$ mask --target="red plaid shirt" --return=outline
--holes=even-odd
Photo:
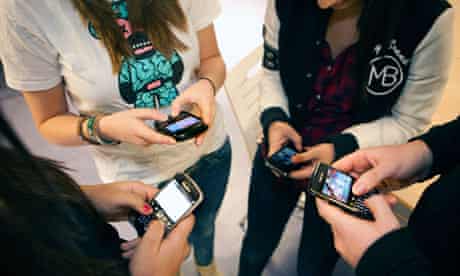
[[[352,122],[352,112],[353,99],[357,89],[357,84],[351,73],[356,60],[356,46],[352,45],[341,53],[333,61],[330,46],[325,40],[322,45],[319,70],[317,78],[313,88],[313,95],[306,104],[307,111],[304,126],[301,130],[301,134],[303,138],[304,145],[309,146],[317,144],[322,139],[328,136],[336,134],[351,126]]]

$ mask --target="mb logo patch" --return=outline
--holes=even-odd
[[[404,80],[404,65],[408,64],[408,60],[401,54],[396,45],[396,41],[392,41],[389,47],[382,51],[382,45],[377,45],[375,49],[376,57],[370,61],[370,71],[367,86],[368,93],[377,96],[382,96],[390,94],[402,84]]]

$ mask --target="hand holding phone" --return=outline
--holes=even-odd
[[[192,114],[188,112],[182,111],[178,116],[169,118],[167,121],[159,122],[157,121],[155,124],[157,131],[162,134],[173,137],[177,141],[184,141],[195,137],[201,134],[206,131],[208,127],[199,117]]]
[[[352,188],[354,181],[353,177],[330,166],[323,163],[318,163],[315,168],[310,182],[309,193],[316,197],[322,198],[328,202],[339,207],[345,211],[360,218],[369,220],[373,220],[373,215],[364,203],[365,200],[379,191],[375,190],[362,196],[355,196],[352,192]]]
[[[203,194],[198,185],[194,182],[192,178],[186,174],[178,174],[173,179],[162,182],[159,186],[160,190],[150,203],[153,210],[152,215],[142,215],[137,213],[130,216],[129,220],[136,230],[139,236],[142,236],[145,232],[152,220],[157,219],[163,222],[165,226],[165,235],[172,231],[179,222],[193,212],[202,201],[203,199]]]
[[[302,166],[302,164],[294,164],[292,161],[292,157],[299,153],[295,147],[292,143],[287,143],[282,146],[279,150],[266,158],[265,162],[266,166],[272,170],[274,174],[280,177],[289,177],[289,173],[296,170],[300,169]]]

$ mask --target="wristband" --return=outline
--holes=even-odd
[[[90,144],[96,145],[98,144],[97,141],[93,140],[85,135],[83,129],[84,126],[87,127],[89,118],[85,116],[81,116],[79,119],[78,126],[78,133],[81,139],[86,142]]]
[[[116,145],[120,144],[120,141],[113,140],[105,138],[101,135],[99,126],[100,120],[105,116],[103,115],[98,115],[100,116],[96,116],[94,122],[94,129],[93,127],[94,132],[94,136],[97,142],[101,145]]]
[[[200,77],[199,80],[207,80],[211,86],[213,90],[213,94],[216,95],[217,91],[217,88],[213,80],[207,77]]]

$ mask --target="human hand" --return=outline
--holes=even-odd
[[[268,133],[268,145],[269,147],[267,156],[271,156],[276,152],[280,150],[283,145],[290,141],[293,143],[297,150],[302,150],[302,139],[295,129],[291,127],[288,123],[279,121],[275,121],[269,126]]]
[[[216,110],[216,102],[214,94],[214,89],[208,81],[203,79],[198,81],[183,92],[173,102],[171,107],[172,111],[172,116],[176,116],[182,111],[184,107],[189,106],[193,107],[197,112],[192,113],[200,113],[194,115],[200,116],[204,123],[210,128],[214,121]],[[195,144],[198,146],[202,144],[205,138],[207,131],[196,137]]]
[[[154,144],[174,144],[177,142],[172,138],[161,134],[145,124],[146,120],[164,121],[167,120],[167,116],[154,109],[131,109],[124,111],[118,112],[102,117],[99,122],[99,130],[101,135],[107,139],[129,143],[137,145],[146,146]]]
[[[152,213],[152,207],[146,202],[152,199],[159,190],[149,185],[134,181],[130,182],[120,182],[107,184],[91,185],[85,185],[80,187],[87,196],[98,211],[100,213],[109,221],[116,221],[127,220],[129,213],[133,210],[144,215],[148,215]]]
[[[351,154],[334,163],[333,167],[356,176],[359,175],[353,187],[353,193],[357,195],[363,195],[380,186],[386,180],[400,180],[411,183],[418,178],[425,177],[432,165],[432,155],[431,151],[425,143],[421,141],[416,141],[402,145],[373,148],[361,150]],[[401,184],[395,188],[402,188]]]
[[[400,225],[396,217],[391,210],[390,206],[382,195],[375,195],[366,200],[365,203],[373,215],[375,220],[371,221],[360,219],[347,214],[338,208],[316,197],[317,206],[320,216],[324,218],[331,226],[334,238],[334,245],[339,254],[355,269],[364,254],[372,244],[385,235],[400,228]]]
[[[313,172],[315,162],[321,162],[326,164],[330,164],[334,160],[335,156],[335,152],[334,145],[329,143],[322,143],[324,144],[319,144],[313,147],[307,148],[305,152],[296,154],[292,159],[293,164],[307,164],[300,169],[290,173],[290,177],[294,179],[302,180],[310,178]]]
[[[138,243],[137,247],[132,255],[130,266],[131,275],[136,276],[174,276],[179,270],[182,263],[188,255],[190,251],[188,241],[188,237],[193,228],[194,222],[194,216],[189,216],[178,224],[168,235],[164,240],[164,224],[157,220],[152,221],[149,226],[147,231]]]

